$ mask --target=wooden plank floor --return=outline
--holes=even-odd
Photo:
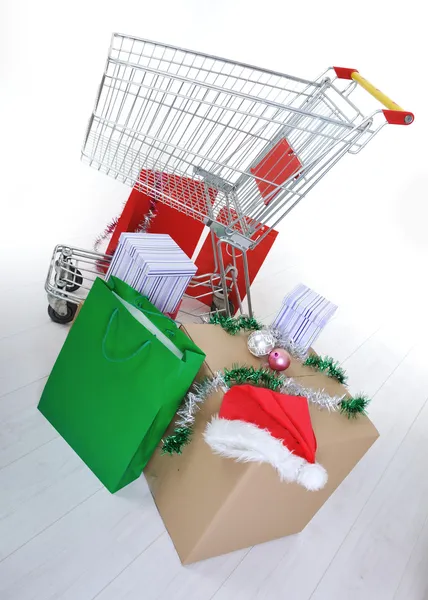
[[[41,391],[57,354],[67,334],[67,328],[50,323],[41,281],[22,286],[19,304],[9,300],[8,319],[1,320],[0,337],[0,600],[168,600],[280,600],[286,596],[295,600],[369,599],[378,600],[421,600],[428,597],[428,508],[424,458],[428,449],[428,377],[425,349],[413,327],[399,332],[393,322],[376,317],[356,319],[355,312],[340,309],[317,343],[317,350],[338,357],[349,373],[351,391],[364,390],[374,398],[369,412],[381,437],[301,534],[182,568],[143,477],[112,497],[36,410]],[[265,309],[259,315],[269,322],[281,296],[295,283],[299,273],[280,269],[275,261],[268,263],[254,286],[254,304]],[[265,295],[269,272],[275,273],[274,292]],[[31,313],[21,320],[20,311],[31,296]]]

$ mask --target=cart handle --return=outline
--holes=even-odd
[[[413,113],[406,111],[386,95],[378,89],[366,79],[359,74],[358,70],[349,68],[333,67],[336,74],[339,79],[348,79],[356,82],[387,108],[383,110],[386,121],[391,124],[409,125],[414,121],[414,117]]]

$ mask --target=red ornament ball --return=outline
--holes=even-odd
[[[291,358],[289,354],[285,350],[281,348],[275,348],[270,352],[268,360],[270,368],[277,371],[281,371],[286,370],[290,366],[291,362]]]

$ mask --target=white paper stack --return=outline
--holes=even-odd
[[[303,284],[300,284],[284,298],[281,308],[272,325],[274,328],[278,329],[298,346],[308,350],[317,338],[329,320],[337,310],[337,306]]]
[[[194,264],[168,234],[133,233],[122,233],[107,274],[107,279],[111,276],[115,276],[127,283],[147,298],[162,312],[172,314],[177,310],[186,289],[191,279],[195,274],[197,269]]]

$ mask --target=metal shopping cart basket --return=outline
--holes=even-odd
[[[45,285],[48,298],[48,314],[55,323],[66,324],[74,319],[78,306],[82,303],[97,277],[105,278],[112,256],[94,251],[73,247],[69,245],[59,244],[54,249],[51,259]],[[212,306],[212,310],[221,311],[224,303],[223,292],[221,287],[218,283],[220,276],[215,274],[202,274],[194,278],[189,287],[196,288],[207,288],[210,292],[200,293],[197,297],[203,297],[207,294],[216,294]],[[237,285],[237,269],[232,265],[225,267],[226,297],[233,288],[236,292],[239,304],[242,310],[242,306]],[[194,310],[190,313],[184,306],[179,309],[183,314],[193,314]],[[198,311],[199,316],[203,317],[207,313]]]
[[[252,314],[247,255],[290,211],[346,153],[357,154],[387,123],[407,125],[413,122],[413,114],[405,111],[363,78],[356,69],[329,68],[315,82],[168,45],[119,34],[113,34],[105,70],[87,130],[81,158],[96,169],[147,194],[156,201],[162,202],[210,227],[215,257],[215,272],[195,281],[193,285],[209,284],[226,297],[237,276],[236,257],[242,255],[248,313]],[[385,109],[364,114],[352,100],[359,85],[384,105]],[[224,264],[224,245],[232,258],[229,266]],[[231,309],[226,301],[225,310],[228,315]]]

